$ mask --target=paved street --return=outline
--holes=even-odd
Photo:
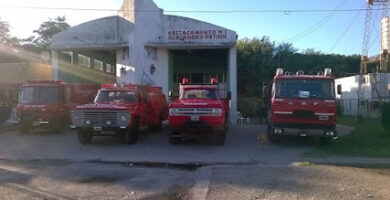
[[[365,169],[317,165],[301,166],[295,162],[305,160],[304,154],[309,148],[319,145],[317,140],[299,138],[292,141],[285,141],[278,145],[268,144],[264,152],[256,142],[256,135],[265,132],[265,126],[244,126],[231,129],[225,146],[215,146],[211,144],[191,142],[173,147],[167,141],[167,130],[160,133],[148,133],[142,136],[136,145],[125,145],[119,138],[97,138],[92,145],[79,145],[75,134],[70,131],[62,134],[42,133],[35,133],[28,135],[22,135],[17,132],[0,133],[0,199],[148,199],[210,199],[359,199],[390,199],[390,171],[385,169]]]
[[[61,134],[43,133],[33,133],[29,135],[22,135],[17,132],[13,132],[0,134],[0,159],[34,160],[39,159],[51,160],[88,161],[123,162],[152,162],[175,163],[230,164],[244,164],[248,163],[281,165],[290,163],[300,158],[302,154],[308,150],[311,146],[319,145],[317,141],[304,138],[276,146],[274,145],[268,145],[266,151],[262,151],[256,140],[256,135],[265,133],[265,126],[255,126],[236,127],[232,127],[229,132],[225,146],[216,146],[212,144],[195,142],[190,142],[177,146],[173,146],[168,143],[168,130],[158,133],[147,133],[142,135],[139,139],[138,143],[134,145],[128,145],[124,144],[121,138],[107,137],[100,137],[94,138],[94,144],[88,145],[80,145],[75,134],[71,131]]]

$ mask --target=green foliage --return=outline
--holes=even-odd
[[[390,135],[390,103],[386,103],[382,106],[381,121],[383,126],[387,131]]]
[[[59,16],[54,19],[49,19],[49,20],[42,23],[38,29],[33,31],[33,32],[37,34],[37,36],[32,36],[24,40],[24,42],[26,42],[30,45],[41,48],[47,48],[51,45],[52,41],[52,38],[54,34],[67,30],[70,26],[66,21],[66,17],[59,17]]]
[[[0,20],[0,44],[5,44],[11,46],[18,46],[19,44],[19,40],[17,38],[10,35],[10,25],[6,22],[1,20],[1,17]]]
[[[254,117],[258,117],[260,110],[264,105],[262,99],[258,98],[251,98],[239,97],[238,100],[238,111],[240,111],[245,117],[249,117],[253,118]]]
[[[358,73],[360,64],[360,55],[354,55],[348,56],[332,54],[324,54],[313,49],[308,49],[304,50],[300,53],[289,43],[282,43],[278,45],[267,37],[260,38],[246,39],[239,40],[237,44],[238,82],[238,92],[240,96],[251,97],[259,97],[261,93],[262,84],[269,85],[275,73],[277,67],[282,67],[286,71],[294,72],[300,69],[306,72],[316,73],[324,70],[324,68],[328,67],[332,68],[335,74],[354,73]]]

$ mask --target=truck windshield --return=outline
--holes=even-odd
[[[135,94],[134,92],[122,91],[100,91],[97,96],[95,100],[95,103],[107,103],[111,102],[122,103],[133,103],[136,101]]]
[[[180,99],[219,99],[219,97],[218,93],[216,89],[186,89],[188,90],[183,90],[183,92],[181,95]]]
[[[22,89],[20,101],[22,103],[57,103],[58,101],[58,88],[56,87],[25,87]]]
[[[334,99],[334,88],[333,81],[329,80],[312,80],[298,79],[296,80],[277,80],[275,88],[275,98],[307,98],[328,99]]]

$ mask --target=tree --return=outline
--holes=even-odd
[[[336,75],[345,75],[351,73],[358,73],[359,71],[360,55],[353,55],[349,56],[334,54],[324,54],[313,49],[308,49],[299,53],[298,49],[295,49],[291,43],[284,43],[277,45],[267,37],[249,39],[248,38],[242,39],[237,42],[237,70],[238,94],[242,97],[260,97],[262,85],[264,83],[269,84],[275,74],[276,68],[281,67],[286,71],[295,72],[298,70],[302,70],[306,73],[316,74],[317,72],[322,71],[327,67],[331,67]]]
[[[66,17],[65,16],[61,17],[59,16],[54,19],[51,19],[51,18],[47,21],[43,22],[38,29],[33,31],[33,32],[37,34],[37,36],[32,36],[24,40],[25,42],[29,43],[34,46],[41,48],[48,48],[52,43],[52,38],[54,34],[67,30],[70,26],[66,21]]]
[[[19,44],[19,40],[17,38],[10,35],[10,25],[6,22],[1,20],[1,17],[0,20],[0,44],[5,44],[11,46],[18,46]]]

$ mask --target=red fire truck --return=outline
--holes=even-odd
[[[89,104],[81,105],[72,110],[72,121],[73,123],[71,127],[77,131],[79,141],[83,144],[91,143],[94,136],[110,136],[121,135],[127,144],[131,144],[135,143],[141,130],[148,128],[155,130],[161,129],[163,121],[167,119],[168,107],[167,101],[161,87],[155,87],[136,85],[129,85],[103,84],[97,95],[93,104]]]
[[[320,72],[315,75],[305,75],[303,71],[299,71],[294,75],[288,72],[283,73],[283,69],[279,68],[273,80],[272,88],[271,101],[270,118],[268,126],[268,136],[271,142],[277,142],[279,137],[284,135],[297,136],[314,136],[319,137],[322,144],[327,144],[337,137],[336,126],[336,105],[334,81],[331,68],[326,68],[324,72]],[[336,89],[340,92],[341,88]]]
[[[73,107],[78,105],[87,103],[92,101],[97,92],[98,88],[96,85],[86,84],[74,84],[66,83],[63,81],[48,81],[29,81],[22,86],[22,90],[20,96],[19,103],[16,110],[19,123],[19,128],[21,133],[27,133],[35,127],[51,128],[55,131],[60,132],[64,130],[64,128],[68,127],[70,123],[70,112]]]
[[[189,84],[187,79],[183,79],[183,82],[180,86],[180,92],[179,99],[172,102],[169,106],[169,125],[171,129],[171,133],[169,137],[170,144],[177,144],[181,142],[184,137],[198,137],[205,133],[204,136],[212,136],[217,145],[223,145],[225,142],[226,134],[229,122],[228,120],[229,112],[229,102],[231,94],[228,92],[227,98],[220,98],[219,89],[215,78],[213,78],[210,84]],[[172,93],[170,91],[170,98]]]

